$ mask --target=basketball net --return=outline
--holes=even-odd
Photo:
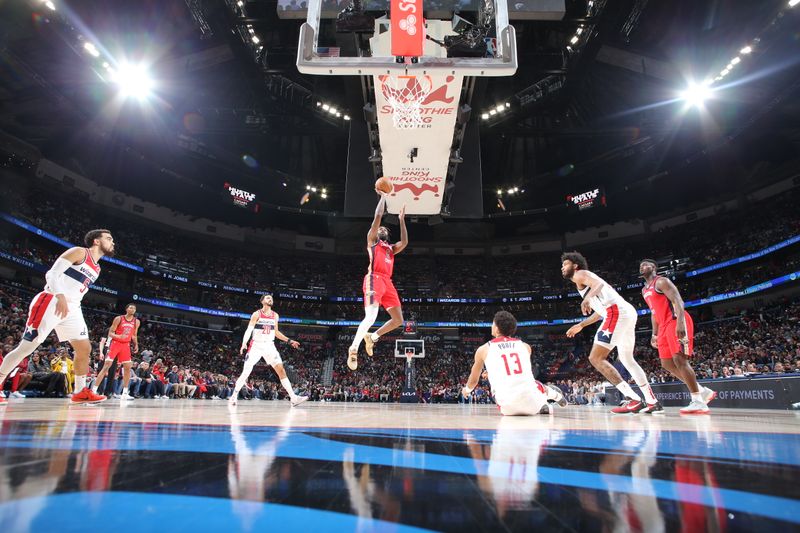
[[[394,127],[398,129],[417,129],[424,125],[421,106],[432,90],[432,81],[430,76],[399,75],[397,76],[383,75],[379,77],[381,84],[381,92],[391,107]]]
[[[406,349],[405,352],[405,356],[407,361],[407,365],[409,365],[410,367],[414,354],[415,356],[415,351],[412,349]]]

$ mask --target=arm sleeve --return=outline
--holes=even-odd
[[[254,326],[253,325],[249,325],[244,334],[242,344],[245,345],[250,338],[251,335],[254,330]]]
[[[72,264],[68,259],[58,258],[49,271],[45,275],[48,287],[53,294],[63,294],[65,290],[64,279],[64,273]]]

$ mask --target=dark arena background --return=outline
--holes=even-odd
[[[354,0],[20,0],[0,2],[0,513],[3,532],[92,531],[797,531],[800,520],[800,0]],[[392,190],[378,195],[374,182],[383,176]]]

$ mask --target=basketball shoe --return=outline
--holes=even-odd
[[[102,402],[108,398],[104,395],[100,395],[95,393],[87,387],[79,392],[73,394],[71,398],[71,404],[94,404]]]

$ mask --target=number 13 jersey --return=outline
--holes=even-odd
[[[535,384],[531,363],[531,357],[528,346],[519,339],[508,337],[498,337],[487,343],[488,351],[484,363],[495,399],[498,405],[503,405],[518,396],[520,392],[530,390]]]

